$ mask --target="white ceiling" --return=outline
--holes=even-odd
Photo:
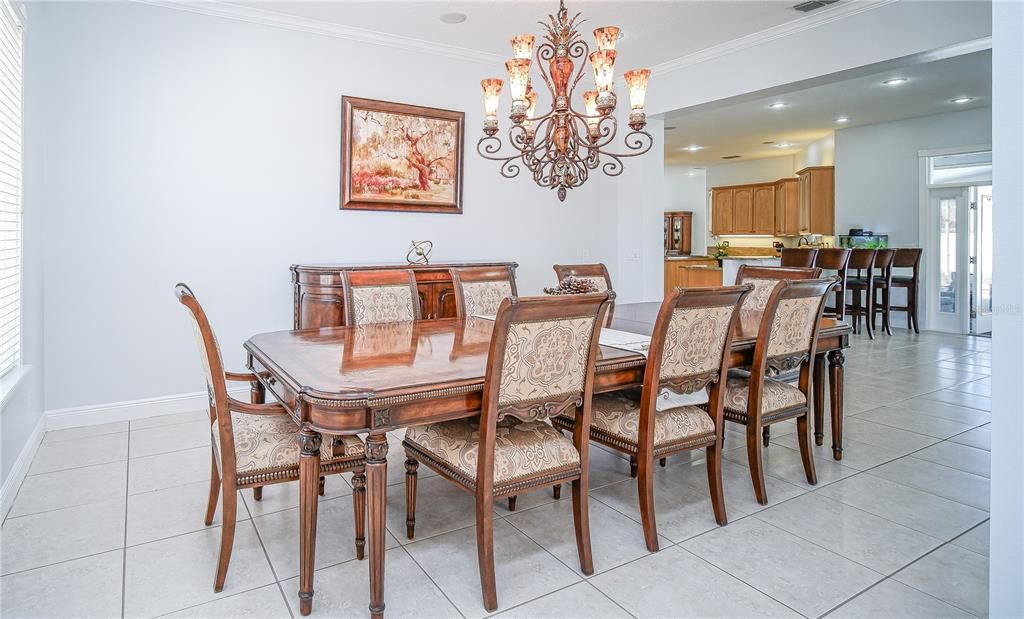
[[[625,34],[619,45],[622,68],[649,67],[796,20],[816,20],[831,11],[842,9],[856,0],[849,0],[805,14],[792,9],[797,0],[701,0],[648,1],[644,0],[580,1],[568,0],[566,5],[571,15],[581,11],[586,22],[580,30],[591,44],[593,28],[608,25],[620,26]],[[539,22],[558,9],[558,0],[394,2],[379,0],[322,2],[290,1],[242,1],[222,3],[431,42],[507,57],[511,55],[509,37],[526,33],[542,34]],[[444,24],[439,19],[444,13],[464,13],[468,19],[460,24]]]
[[[838,129],[991,105],[991,51],[986,50],[928,63],[887,69],[883,72],[794,91],[716,107],[703,106],[699,111],[681,110],[665,114],[665,125],[677,127],[665,132],[665,162],[677,165],[704,166],[726,162],[720,158],[726,155],[742,155],[736,161],[792,154],[808,143],[821,138]],[[895,76],[908,78],[907,82],[897,86],[886,86],[881,82]],[[954,105],[950,100],[958,96],[975,97],[972,102]],[[766,141],[794,144],[786,149],[762,144]],[[772,109],[767,106],[779,100],[788,104],[783,109]],[[705,147],[696,152],[681,150],[691,144]],[[839,116],[848,116],[849,121],[841,124],[834,121]]]

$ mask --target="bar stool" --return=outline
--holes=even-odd
[[[923,251],[921,248],[901,248],[896,250],[896,254],[892,264],[893,269],[901,269],[910,268],[913,272],[909,275],[893,275],[890,285],[891,288],[905,288],[907,292],[907,304],[903,306],[891,306],[890,311],[894,312],[899,311],[906,312],[908,317],[908,328],[912,328],[915,333],[920,333],[917,312],[918,299],[917,295],[920,272],[920,263]]]
[[[885,332],[891,336],[892,332],[890,325],[891,299],[890,295],[893,275],[892,270],[893,263],[896,253],[896,249],[880,249],[875,253],[874,268],[878,274],[874,276],[872,295],[872,311],[870,320],[872,329],[874,331],[875,315],[882,314],[882,325]],[[881,292],[881,300],[877,299],[876,292]]]
[[[824,315],[831,316],[841,321],[845,319],[845,297],[847,278],[847,267],[851,250],[846,248],[822,248],[817,251],[814,266],[818,267],[824,271],[829,270],[836,271],[838,283],[835,293],[835,307],[824,307]]]
[[[874,272],[873,272],[876,250],[872,249],[857,248],[851,250],[847,266],[847,270],[856,269],[855,277],[847,277],[846,287],[851,293],[851,303],[846,305],[846,310],[852,318],[852,326],[855,334],[860,333],[860,319],[864,316],[868,338],[874,339],[871,322],[873,298]],[[866,297],[862,306],[862,292]],[[862,275],[861,270],[866,270],[866,276]]]
[[[783,248],[781,255],[781,266],[786,267],[811,267],[815,266],[815,259],[819,250],[814,248]]]

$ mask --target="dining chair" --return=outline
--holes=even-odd
[[[726,380],[723,409],[725,419],[746,426],[748,464],[756,498],[761,505],[767,503],[763,464],[761,428],[796,417],[799,446],[807,482],[813,485],[817,483],[810,443],[810,417],[811,370],[815,354],[817,336],[826,296],[835,283],[835,278],[779,281],[772,289],[761,317],[750,372],[731,371]],[[798,385],[771,378],[771,372],[782,373],[799,367]]]
[[[411,270],[366,270],[364,271],[341,271],[342,282],[345,298],[346,325],[353,326],[376,323],[401,322],[421,319],[421,304],[414,274]]]
[[[596,263],[592,264],[560,265],[552,265],[559,282],[569,275],[577,278],[589,281],[595,285],[597,291],[601,292],[614,290],[609,272],[603,263]],[[604,326],[610,327],[612,323],[614,310],[614,297],[609,306]]]
[[[896,253],[896,249],[879,249],[876,253],[873,267],[877,274],[873,277],[872,308],[870,319],[872,330],[875,331],[875,317],[881,313],[882,321],[882,327],[886,334],[891,336],[892,332],[890,324],[891,306],[891,288],[893,273],[892,266]],[[877,298],[879,294],[881,298]]]
[[[837,279],[837,285],[834,290],[835,306],[826,305],[824,313],[841,321],[845,319],[845,298],[847,278],[847,267],[851,251],[847,248],[820,248],[817,254],[814,266],[821,268],[823,272],[828,271],[835,271]]]
[[[786,267],[802,267],[807,268],[815,266],[815,260],[819,250],[816,248],[783,248],[781,251],[781,266]]]
[[[600,324],[608,309],[609,294],[603,293],[549,297],[504,299],[499,307],[492,333],[479,416],[408,428],[403,443],[407,457],[407,538],[414,539],[417,471],[419,461],[475,496],[478,562],[484,606],[489,611],[497,610],[493,541],[493,500],[531,490],[571,481],[575,534],[581,570],[588,575],[593,573],[588,514],[589,436],[592,394]],[[572,410],[576,420],[571,440],[553,427],[547,419]]]
[[[722,483],[723,398],[733,334],[742,301],[753,287],[749,285],[712,288],[673,289],[663,300],[652,332],[642,389],[593,396],[590,435],[592,441],[628,455],[638,463],[639,502],[643,532],[648,550],[653,552],[659,549],[654,500],[654,460],[691,450],[705,449],[712,508],[717,524],[726,525],[727,519]],[[709,390],[707,405],[686,405],[658,410],[657,403],[665,389],[683,395]],[[577,420],[573,415],[564,413],[551,420],[556,427],[575,433]]]
[[[846,309],[852,319],[852,327],[855,334],[860,333],[860,319],[865,317],[865,326],[869,339],[874,339],[871,317],[873,316],[874,288],[874,269],[876,249],[860,248],[855,248],[851,250],[847,268],[847,288],[851,294],[851,302],[847,304]],[[855,271],[851,277],[850,270]]]
[[[212,453],[211,478],[205,524],[211,526],[220,494],[223,498],[220,552],[213,590],[219,593],[223,588],[233,546],[237,508],[237,489],[252,488],[255,500],[260,500],[263,486],[299,480],[299,428],[281,404],[263,404],[264,390],[255,374],[225,372],[217,340],[204,310],[189,287],[180,282],[175,288],[175,296],[189,311],[208,390]],[[363,442],[356,436],[323,435],[319,445],[321,464],[320,494],[323,494],[323,475],[352,472],[356,557],[362,560],[365,546],[365,450]],[[248,382],[251,387],[251,403],[242,402],[227,395],[227,381]],[[316,539],[302,540],[312,549]]]
[[[920,274],[920,264],[923,251],[921,248],[898,248],[892,263],[893,272],[889,289],[906,288],[906,305],[899,306],[891,305],[890,312],[906,312],[908,329],[912,328],[915,333],[920,333],[918,319],[918,289]],[[908,269],[912,269],[909,275],[896,273],[894,269]]]
[[[808,268],[790,267],[766,267],[743,264],[737,270],[736,285],[748,284],[752,285],[752,290],[744,299],[741,310],[759,312],[763,311],[772,291],[779,281],[811,279],[820,277],[821,268],[812,267]]]
[[[517,296],[517,292],[514,272],[510,266],[454,268],[450,270],[455,290],[457,315],[460,319],[476,315],[495,316],[503,299]]]

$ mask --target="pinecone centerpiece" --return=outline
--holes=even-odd
[[[565,295],[595,293],[599,291],[596,285],[589,279],[582,279],[569,275],[562,279],[557,287],[550,287],[542,289],[545,294],[554,296]]]

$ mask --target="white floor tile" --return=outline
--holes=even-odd
[[[145,429],[131,429],[130,458],[136,458],[211,445],[211,425],[206,419],[197,421]]]
[[[78,438],[74,442],[58,441],[41,444],[34,459],[28,475],[33,475],[120,461],[127,459],[128,445],[128,432],[113,434],[107,434]]]
[[[953,544],[947,544],[894,575],[893,579],[908,585],[980,617],[986,616],[988,609],[988,558]]]
[[[8,517],[14,517],[93,503],[122,500],[125,496],[127,461],[116,462],[30,476],[26,477],[22,484]]]
[[[274,583],[254,590],[240,593],[166,615],[163,617],[178,619],[276,619],[290,616],[290,612],[278,584]]]
[[[124,547],[125,498],[102,503],[94,503],[19,517],[7,518],[2,527],[3,551],[0,560],[3,575],[105,552]]]
[[[46,619],[60,617],[117,617],[121,614],[123,551],[117,550],[5,576],[0,579],[0,612],[4,617]]]
[[[908,619],[936,619],[940,618],[961,619],[969,619],[974,616],[895,580],[887,579],[858,596],[827,616],[833,618],[856,619],[893,619],[898,617]]]
[[[208,481],[189,484],[128,496],[128,512],[127,545],[132,546],[182,534],[205,529],[204,519],[207,507],[209,485]],[[249,519],[249,513],[239,499],[236,515],[237,520]],[[219,499],[212,526],[220,525],[223,508],[220,496]]]

